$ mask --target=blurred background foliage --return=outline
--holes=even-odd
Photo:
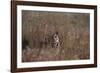
[[[89,25],[90,20],[89,16],[91,16],[87,13],[79,13],[57,12],[36,11],[32,11],[22,10],[22,39],[27,39],[29,42],[29,46],[34,52],[37,49],[42,49],[42,51],[36,53],[40,53],[38,57],[42,56],[42,58],[41,59],[37,59],[35,60],[37,61],[56,60],[67,60],[84,59],[89,59],[89,53],[90,55],[89,49],[90,51],[89,42],[89,34],[90,30]],[[61,44],[59,49],[57,48],[47,47],[51,45],[47,45],[46,47],[41,47],[41,42],[45,41],[45,38],[48,38],[52,36],[55,32],[57,32],[59,33],[60,43]],[[57,51],[58,49],[60,52],[58,55]],[[34,57],[32,61],[34,61],[35,59]],[[60,55],[60,58],[59,59],[56,57],[59,57]],[[25,61],[29,61],[31,60],[27,60]],[[47,56],[47,58],[44,57]],[[57,55],[54,54],[56,54],[57,52]],[[51,38],[50,40],[52,40]],[[34,56],[34,53],[33,54]]]

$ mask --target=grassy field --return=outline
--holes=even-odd
[[[52,12],[34,11],[27,11],[23,10],[22,13],[22,39],[24,39],[28,40],[29,44],[28,46],[32,49],[28,50],[25,50],[27,49],[22,50],[22,61],[25,62],[43,61],[48,61],[65,60],[75,60],[88,59],[90,58],[89,53],[90,55],[89,49],[90,51],[89,42],[89,31],[90,33],[89,24],[89,14],[87,13],[68,13],[62,12],[64,13],[58,12]],[[50,43],[51,41],[52,43],[52,35],[56,32],[60,33],[59,34],[60,43],[60,47],[58,48],[52,47]],[[43,44],[43,42],[47,42],[47,44]]]

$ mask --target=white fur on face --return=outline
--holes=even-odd
[[[59,47],[60,46],[59,37],[56,33],[54,36],[54,45],[55,47]]]
[[[57,34],[54,35],[54,40],[55,42],[59,42],[59,38]]]

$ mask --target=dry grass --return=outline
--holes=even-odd
[[[22,34],[23,38],[27,39],[29,42],[29,46],[31,49],[31,51],[23,50],[23,56],[22,54],[23,59],[22,60],[23,62],[38,61],[47,61],[64,60],[72,60],[85,59],[89,59],[90,56],[88,55],[90,54],[89,49],[90,48],[89,45],[89,14],[79,13],[69,13],[51,12],[47,12],[29,11],[22,11]],[[60,47],[58,48],[51,47],[50,43],[52,39],[52,35],[57,31],[59,33],[60,41]],[[48,41],[49,40],[44,46],[43,42],[45,42],[45,37]]]

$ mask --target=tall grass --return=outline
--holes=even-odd
[[[67,60],[84,59],[89,59],[90,56],[88,55],[90,54],[89,49],[90,48],[89,45],[89,14],[87,13],[68,13],[62,12],[64,13],[58,12],[51,12],[35,11],[27,11],[23,10],[22,13],[22,36],[23,40],[24,38],[28,40],[29,42],[29,47],[33,49],[42,49],[41,52],[36,52],[39,53],[40,53],[37,60],[35,61],[57,60]],[[51,47],[50,42],[52,42],[52,35],[56,32],[60,33],[59,34],[60,42],[60,48],[56,49]],[[60,52],[54,57],[55,54],[58,49],[59,49]],[[47,57],[47,59],[43,59],[45,58],[46,55]],[[40,60],[39,57],[42,56],[42,57]],[[33,54],[34,56],[34,53]],[[49,57],[50,56],[52,57]],[[60,58],[57,58],[58,57]]]

